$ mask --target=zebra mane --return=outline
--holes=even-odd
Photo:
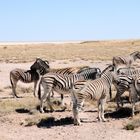
[[[101,75],[105,73],[103,72],[109,71],[113,70],[112,71],[114,70],[114,66],[110,64],[110,65],[103,70],[101,74]]]

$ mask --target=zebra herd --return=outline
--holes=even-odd
[[[50,68],[48,60],[47,62],[39,58],[37,58],[35,62],[31,65],[30,70],[15,69],[10,72],[10,79],[13,93],[14,97],[18,97],[16,93],[16,85],[19,80],[26,83],[34,82],[34,97],[37,93],[40,101],[40,112],[42,113],[44,112],[43,107],[44,102],[47,102],[48,106],[52,111],[54,110],[50,98],[53,97],[55,91],[61,94],[61,105],[64,106],[63,100],[64,96],[63,95],[67,92],[71,96],[72,100],[73,108],[74,124],[77,125],[81,124],[79,115],[79,111],[83,108],[84,101],[88,101],[93,102],[96,100],[98,104],[98,121],[106,121],[104,114],[104,107],[108,94],[112,99],[111,92],[111,85],[113,84],[116,88],[116,97],[115,97],[117,104],[117,110],[123,103],[120,97],[125,91],[129,91],[129,95],[130,101],[132,105],[132,117],[134,114],[136,101],[138,101],[140,94],[140,69],[131,66],[136,59],[140,59],[140,52],[136,51],[127,56],[117,56],[112,58],[112,63],[108,66],[101,72],[100,68],[93,67],[95,68],[87,67],[77,67],[60,69],[54,70]],[[41,87],[44,89],[42,93]]]

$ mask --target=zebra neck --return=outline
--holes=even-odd
[[[112,82],[112,78],[113,78],[111,73],[110,72],[108,73],[104,73],[102,76],[103,79],[107,81],[108,85],[111,86]]]

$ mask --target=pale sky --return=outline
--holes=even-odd
[[[124,39],[140,39],[140,0],[0,0],[0,42],[13,41],[64,41],[99,40]]]

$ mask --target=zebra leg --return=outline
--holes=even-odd
[[[44,86],[44,93],[40,100],[41,100],[40,103],[40,112],[43,113],[44,113],[43,106],[43,104],[47,99],[49,93],[48,92],[48,88]],[[48,103],[48,102],[47,101],[47,103]]]
[[[79,112],[77,104],[77,100],[75,94],[73,93],[71,94],[73,105],[73,111],[74,121],[74,125],[81,125],[80,119],[79,116]]]
[[[12,86],[12,91],[14,98],[17,97],[15,98],[19,98],[19,96],[17,96],[16,91],[17,82],[16,80],[13,84],[13,80],[11,84]]]
[[[98,105],[98,117],[99,121],[107,122],[106,121],[106,119],[104,117],[104,108],[106,100],[106,98],[102,99],[100,99]]]
[[[123,103],[121,99],[121,95],[124,93],[122,93],[117,90],[116,97],[115,96],[117,104],[117,109],[115,110],[119,110],[120,108],[120,103],[122,107],[123,105]]]
[[[101,101],[101,117],[103,122],[104,122],[108,121],[104,118],[104,107],[106,102],[106,98],[102,99],[101,99],[100,103]]]
[[[51,96],[52,97],[54,97],[54,91],[52,91]]]
[[[47,97],[47,103],[52,113],[54,110],[52,106],[53,106],[53,105],[51,101],[50,100],[51,95],[52,91],[50,92],[49,93]]]
[[[34,84],[34,97],[36,97],[36,92],[37,82],[39,81],[35,81]]]
[[[79,114],[79,110],[76,102],[73,102],[73,109],[74,121],[74,125],[81,125]]]
[[[135,84],[130,84],[129,95],[130,100],[131,98],[132,110],[132,115],[131,113],[132,117],[136,114],[134,114],[135,112],[135,105],[136,101],[138,98],[136,89],[134,85]]]
[[[44,93],[45,94],[41,97],[40,106],[40,112],[43,113],[44,113],[43,106],[43,104],[46,100],[46,96],[48,96]]]
[[[99,99],[98,104],[98,120],[101,121],[101,102],[100,104],[101,101]]]
[[[64,103],[64,96],[61,92],[61,107],[62,111],[65,111],[67,107],[66,106]]]
[[[44,90],[44,95],[41,97],[40,110],[41,113],[44,113],[43,107],[43,103],[47,100],[47,103],[51,111],[55,111],[54,110],[52,106],[52,104],[50,100],[50,95],[52,92],[50,91],[52,90],[45,87]]]

